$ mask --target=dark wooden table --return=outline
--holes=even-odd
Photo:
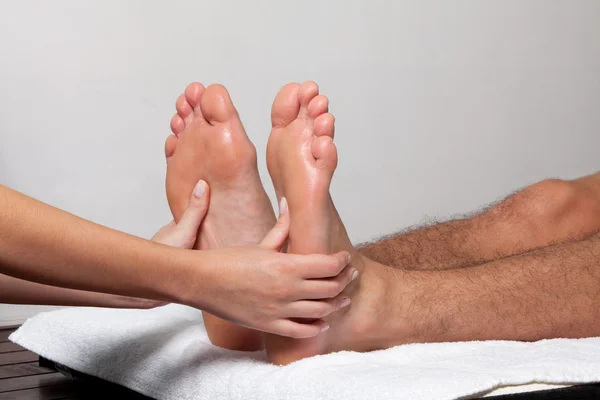
[[[0,330],[0,400],[41,399],[60,399],[77,398],[70,395],[76,394],[73,382],[59,373],[38,365],[38,355],[28,351],[8,341],[8,337],[14,329]]]
[[[107,383],[97,384],[93,382],[81,382],[67,377],[53,369],[40,366],[39,356],[13,343],[8,341],[8,336],[17,328],[7,329],[0,328],[0,400],[32,400],[85,399],[121,399],[152,400],[144,396],[119,386]]]
[[[78,373],[74,380],[65,376],[54,369],[40,366],[39,356],[8,341],[8,337],[15,329],[0,328],[0,400],[17,400],[102,399],[120,399],[153,400],[128,389]],[[542,400],[577,399],[600,399],[600,384],[589,384],[576,386],[568,388],[490,397],[487,399],[494,400],[524,400],[528,399]]]

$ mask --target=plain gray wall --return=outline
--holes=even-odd
[[[446,217],[475,209],[525,185],[549,176],[568,178],[600,170],[600,2],[596,0],[392,1],[216,1],[3,1],[0,22],[0,183],[96,222],[147,238],[170,218],[164,192],[163,140],[167,136],[175,99],[189,81],[222,82],[230,90],[250,136],[258,148],[261,172],[271,196],[272,190],[263,162],[270,125],[270,104],[278,88],[289,81],[316,80],[331,102],[331,109],[337,118],[336,138],[341,160],[332,186],[333,197],[354,241],[361,241],[417,223],[428,217]],[[0,322],[16,322],[40,309],[0,306]]]

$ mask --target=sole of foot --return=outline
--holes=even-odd
[[[166,189],[169,205],[176,221],[182,216],[194,186],[201,178],[209,184],[211,196],[209,210],[203,223],[195,249],[210,249],[259,243],[275,223],[275,216],[269,199],[263,187],[258,173],[255,147],[248,138],[228,92],[223,86],[216,84],[205,87],[199,83],[191,83],[176,101],[176,112],[171,121],[172,134],[167,139],[165,145],[167,164]],[[204,312],[205,323],[209,337],[214,345],[237,350],[255,350],[262,347],[262,337],[259,333],[237,326]]]
[[[266,335],[266,347],[269,360],[276,364],[283,365],[303,358],[340,350],[355,350],[364,351],[379,348],[383,341],[371,329],[382,312],[378,307],[385,301],[386,270],[379,264],[364,260],[352,246],[345,229],[330,197],[329,188],[337,163],[338,152],[333,142],[335,118],[328,111],[328,98],[319,94],[319,87],[313,82],[306,82],[302,85],[295,83],[284,86],[277,95],[272,106],[272,129],[267,148],[267,164],[278,198],[286,197],[291,220],[288,252],[301,254],[320,253],[328,254],[341,250],[351,251],[353,267],[359,270],[360,279],[349,285],[343,293],[352,298],[352,304],[324,319],[330,326],[329,330],[314,338],[297,340],[273,335]]]

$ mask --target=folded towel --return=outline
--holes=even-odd
[[[210,345],[199,311],[181,305],[169,305],[151,310],[120,310],[85,308],[71,308],[41,314],[29,320],[10,337],[12,341],[44,357],[71,368],[124,386],[159,400],[206,399],[328,399],[342,400],[388,399],[455,399],[476,394],[483,394],[499,387],[533,383],[568,384],[600,381],[600,338],[545,340],[533,343],[501,341],[419,344],[404,345],[385,350],[366,353],[342,352],[305,359],[284,367],[268,364],[264,352],[247,353],[226,350]]]

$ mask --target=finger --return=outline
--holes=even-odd
[[[162,227],[154,234],[150,240],[155,241],[162,243],[162,239],[168,235],[173,229],[175,229],[176,225],[175,221],[172,220],[171,222],[166,225]]]
[[[342,251],[331,255],[317,254],[302,256],[300,256],[300,263],[302,267],[302,277],[305,279],[328,278],[338,276],[349,264],[351,259],[350,254],[346,251]]]
[[[350,305],[351,301],[349,297],[341,295],[334,298],[325,300],[317,301],[303,300],[292,303],[286,308],[286,315],[290,318],[301,318],[320,319],[325,317],[332,313]]]
[[[329,325],[323,320],[316,320],[309,323],[300,323],[285,319],[275,321],[270,328],[268,332],[283,336],[290,337],[298,339],[314,337],[329,329]]]
[[[177,223],[177,228],[182,232],[185,237],[195,237],[200,226],[208,210],[209,204],[209,188],[206,182],[201,179],[194,188],[188,206],[185,211],[178,224]]]
[[[358,278],[359,273],[355,268],[348,266],[343,272],[336,277],[332,278],[306,280],[302,282],[299,291],[301,295],[300,299],[329,299],[337,296],[354,280]]]
[[[270,230],[262,241],[261,246],[265,248],[277,251],[280,251],[284,245],[289,235],[290,223],[289,213],[286,198],[282,197],[280,202],[279,211],[279,217],[275,226]]]
[[[166,229],[170,229],[176,226],[176,222],[173,220],[171,221],[166,225],[161,228],[161,230]]]

